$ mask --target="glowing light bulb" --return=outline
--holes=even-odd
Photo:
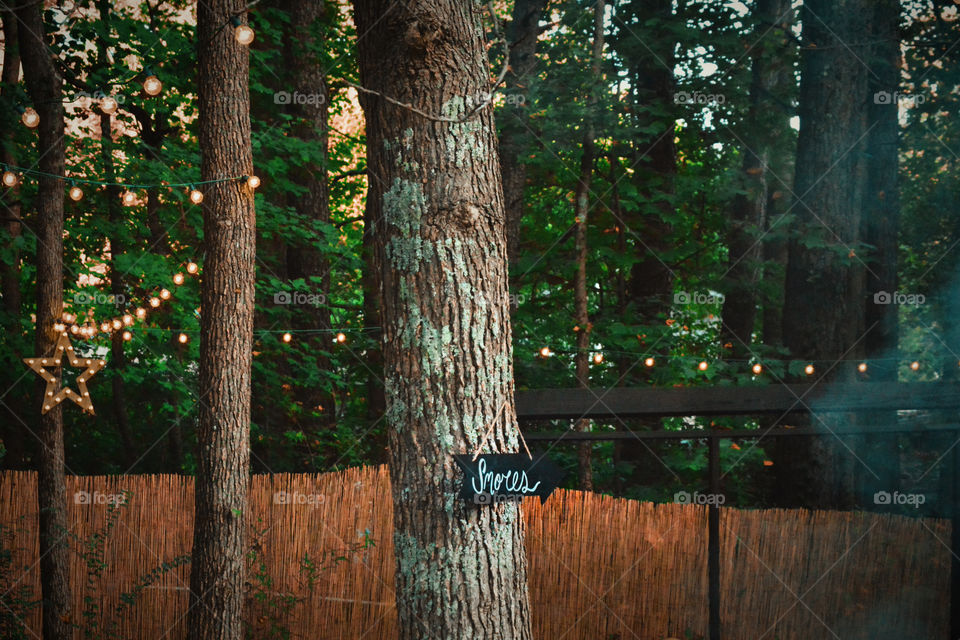
[[[192,274],[196,274],[198,271],[198,266],[195,262],[190,262],[186,265],[186,269],[188,273]]]
[[[151,307],[155,308],[159,307],[161,303],[160,299],[156,298],[157,297],[154,297],[150,298],[149,303]]]
[[[125,341],[130,341],[132,338],[132,334],[130,331],[126,330],[122,333],[122,339]]]
[[[162,82],[158,79],[156,75],[150,75],[143,81],[143,89],[146,94],[152,96],[158,95],[162,90]]]
[[[132,315],[128,314],[124,314],[122,317],[122,322],[124,326],[129,326],[133,325],[134,321],[134,319]]]
[[[183,344],[187,343],[189,339],[187,335],[183,333],[180,333],[178,337],[178,341],[182,344]]]
[[[159,296],[164,300],[170,299],[171,295],[170,291],[164,288],[165,289],[161,289]]]
[[[83,197],[83,192],[80,188],[76,186],[72,186],[68,192],[69,197],[74,201],[80,201]]]
[[[917,361],[913,361],[909,366],[913,371],[917,371],[920,367],[920,363]]]
[[[63,321],[67,323],[71,323],[75,321],[77,317],[73,314],[69,312],[63,312],[62,317]]]
[[[341,332],[336,335],[336,341],[339,343],[344,343],[346,340],[346,335]]]
[[[3,172],[2,177],[2,181],[4,185],[9,188],[16,186],[19,180],[17,174],[8,170]]]
[[[653,367],[655,363],[655,361],[653,357],[647,357],[644,361],[645,366],[649,368],[649,367]]]
[[[867,371],[868,367],[866,363],[860,363],[857,368],[860,373],[864,373]]]
[[[250,189],[255,189],[259,187],[261,183],[261,181],[259,177],[255,175],[252,175],[247,178],[247,184]]]
[[[763,368],[761,364],[757,363],[752,366],[752,371],[753,373],[758,375],[762,372]]]
[[[110,323],[106,322],[104,322],[100,324],[100,331],[106,333],[110,331],[111,327]]]
[[[254,39],[255,34],[252,28],[245,24],[236,25],[235,32],[235,38],[238,43],[245,46],[251,44]]]
[[[70,332],[76,335],[77,334],[79,333],[80,329],[77,325],[72,325],[70,328]]]
[[[54,330],[59,333],[65,332],[64,331],[66,326],[62,323],[55,323],[54,326]]]
[[[101,110],[104,114],[111,115],[117,111],[118,107],[118,103],[114,97],[110,96],[106,96],[102,98],[99,104]]]
[[[133,206],[136,202],[137,198],[136,194],[132,191],[126,191],[121,195],[122,203],[126,206]]]
[[[173,277],[173,282],[177,285],[182,285],[185,279],[183,274],[181,273],[176,273]]]
[[[137,308],[135,312],[136,317],[140,319],[144,319],[146,315],[146,310],[143,308]]]
[[[292,334],[288,333],[284,333],[282,337],[283,342],[287,343],[291,342],[292,338]]]
[[[707,370],[709,365],[706,361],[701,361],[698,365],[698,369],[701,371],[705,371]]]
[[[546,358],[551,356],[552,354],[551,350],[549,349],[550,348],[545,346],[540,349],[539,353],[541,357]]]
[[[123,324],[121,320],[116,318],[114,318],[111,322],[113,329],[118,330],[122,328]]]
[[[593,356],[593,362],[598,365],[602,363],[604,359],[604,357],[602,353],[598,353]]]
[[[21,115],[21,120],[23,124],[29,128],[35,128],[38,126],[40,119],[39,115],[35,109],[31,107],[27,107]]]
[[[814,366],[811,364],[809,364],[805,366],[804,370],[805,374],[809,376],[813,374],[815,370]]]
[[[196,189],[191,189],[189,193],[189,198],[193,204],[199,204],[203,201],[203,197],[204,197],[202,192]]]

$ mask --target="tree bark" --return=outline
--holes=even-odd
[[[243,615],[247,494],[249,481],[249,434],[255,274],[255,217],[253,193],[245,181],[230,181],[207,185],[203,206],[206,253],[201,299],[202,305],[199,388],[200,395],[194,537],[191,579],[190,638],[194,640],[240,640],[243,636]],[[248,49],[234,40],[232,29],[222,27],[234,16],[244,14],[244,0],[209,0],[198,5],[199,141],[201,152],[201,176],[204,181],[253,174],[249,116]]]
[[[507,36],[510,43],[509,70],[506,79],[510,100],[503,110],[502,124],[500,137],[501,169],[506,217],[506,229],[508,256],[511,267],[515,264],[519,253],[520,227],[523,211],[523,199],[527,173],[526,163],[521,160],[529,145],[529,129],[526,105],[529,84],[536,68],[536,52],[540,19],[548,0],[516,0]]]
[[[356,0],[358,33],[361,77],[366,88],[380,93],[366,99],[368,165],[372,176],[368,197],[379,200],[382,212],[374,233],[381,271],[383,346],[394,509],[397,608],[400,640],[428,637],[453,640],[528,640],[531,635],[521,508],[515,503],[481,506],[461,503],[456,497],[462,477],[450,454],[476,451],[487,429],[493,429],[485,451],[517,451],[519,444],[513,400],[512,354],[501,176],[492,112],[486,107],[464,122],[441,122],[387,101],[381,95],[443,117],[458,119],[471,110],[471,99],[489,90],[480,4],[437,0],[395,5],[387,0]]]
[[[822,372],[832,367],[831,374],[817,379],[841,380],[853,378],[854,369],[843,362],[834,367],[837,360],[862,356],[864,272],[860,259],[854,254],[859,242],[863,165],[860,159],[864,149],[867,83],[862,61],[848,51],[845,43],[866,41],[870,35],[863,18],[872,14],[867,0],[807,0],[802,9],[804,40],[801,71],[800,118],[795,182],[797,230],[789,245],[783,320],[784,343],[794,357],[819,362]],[[800,442],[780,443],[775,461],[781,504],[842,508],[854,503],[853,479],[858,461],[827,431],[822,437],[804,438]]]
[[[771,176],[768,168],[772,155],[782,148],[783,133],[788,127],[788,115],[780,111],[776,102],[788,83],[793,83],[792,68],[781,63],[789,40],[785,33],[791,22],[789,0],[759,0],[755,6],[755,25],[751,55],[752,61],[749,106],[741,136],[741,153],[743,157],[740,182],[743,191],[734,198],[727,232],[728,262],[726,293],[722,313],[721,344],[730,345],[729,356],[741,358],[749,354],[756,320],[758,297],[757,289],[762,266],[763,246],[759,236],[765,230],[771,189],[782,189],[782,185],[771,184],[776,178]]]
[[[575,371],[578,387],[589,388],[590,352],[590,337],[592,326],[589,320],[586,267],[588,256],[587,232],[591,183],[595,153],[595,129],[593,112],[597,105],[597,95],[602,86],[601,66],[604,43],[604,26],[605,0],[599,0],[594,7],[594,32],[591,62],[591,78],[596,80],[596,85],[590,87],[590,93],[586,101],[587,109],[584,116],[584,130],[579,178],[575,190],[575,239],[577,266],[574,285],[577,353],[575,359]],[[591,443],[581,443],[578,447],[578,457],[580,488],[585,491],[593,490],[591,454]],[[577,420],[576,427],[577,431],[588,431],[591,420]]]
[[[65,161],[64,114],[62,92],[62,79],[52,61],[48,45],[43,38],[45,28],[41,17],[42,3],[23,3],[17,7],[18,32],[25,80],[30,97],[40,117],[38,129],[39,169],[47,174],[38,178],[37,209],[37,295],[35,348],[38,355],[52,355],[58,335],[53,325],[61,319],[63,308],[63,274],[64,184],[57,176],[64,175]],[[43,640],[61,640],[71,637],[71,594],[68,570],[70,557],[67,542],[67,532],[62,405],[57,405],[40,417],[38,472],[39,539]],[[44,381],[37,378],[37,398],[43,399]]]

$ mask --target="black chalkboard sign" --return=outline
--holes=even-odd
[[[544,453],[531,458],[524,454],[486,454],[478,456],[476,460],[469,454],[454,454],[454,459],[464,472],[464,478],[459,497],[468,502],[479,505],[500,503],[510,501],[518,501],[527,496],[538,496],[544,502],[559,484],[564,474]]]

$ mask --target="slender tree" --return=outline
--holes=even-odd
[[[45,28],[42,18],[43,3],[24,3],[17,6],[18,32],[25,83],[40,118],[38,130],[39,169],[47,174],[39,176],[37,198],[36,349],[37,354],[52,355],[58,336],[53,324],[60,321],[63,310],[63,263],[64,185],[56,176],[64,176],[65,154],[63,80],[53,62],[53,54],[44,40]],[[39,537],[43,640],[60,640],[71,637],[71,594],[68,571],[70,555],[67,540],[66,500],[62,405],[57,405],[40,417],[38,471]],[[37,397],[42,398],[45,382],[37,380]]]
[[[820,379],[842,380],[854,376],[854,369],[836,360],[856,358],[862,354],[864,271],[858,252],[863,182],[861,157],[865,146],[868,69],[861,58],[849,52],[850,43],[867,42],[869,29],[864,19],[872,14],[871,3],[864,0],[807,0],[802,9],[803,37],[800,100],[800,119],[793,207],[798,233],[790,240],[783,319],[784,340],[794,357],[820,362]],[[814,506],[850,506],[853,501],[854,465],[859,463],[835,437],[825,430],[824,436],[779,445],[775,462],[781,503]]]
[[[500,148],[501,154],[501,167],[506,217],[506,231],[509,262],[514,265],[518,256],[524,191],[527,174],[526,165],[520,156],[528,150],[530,142],[527,102],[529,86],[536,68],[536,53],[541,17],[548,0],[516,0],[507,34],[510,43],[509,70],[506,79],[510,100],[503,110],[501,121]]]
[[[513,374],[501,176],[491,108],[474,110],[490,87],[481,21],[483,3],[440,0],[395,5],[387,0],[356,0],[361,77],[366,90],[374,92],[365,98],[370,186],[367,198],[381,203],[374,236],[381,270],[383,348],[394,511],[397,606],[400,638],[527,640],[531,635],[521,509],[516,503],[479,507],[456,500],[462,477],[450,454],[475,452],[489,429],[486,451],[516,451],[519,445],[513,400]]]
[[[585,388],[589,387],[590,354],[590,337],[592,326],[589,316],[587,288],[587,268],[588,250],[587,231],[590,206],[590,192],[595,160],[595,135],[594,112],[598,103],[597,95],[603,86],[601,67],[604,43],[605,0],[599,0],[594,7],[594,30],[591,60],[591,77],[590,94],[586,102],[587,110],[584,116],[584,128],[579,178],[576,186],[574,208],[576,229],[575,236],[577,268],[574,285],[577,354],[575,358],[575,370],[578,386]],[[593,486],[591,459],[591,445],[583,442],[579,447],[578,458],[581,490],[592,490]],[[577,431],[589,430],[590,420],[577,420]]]
[[[255,217],[253,192],[246,181],[228,181],[207,185],[203,208],[206,256],[202,286],[202,310],[199,385],[199,421],[189,637],[194,640],[240,640],[243,636],[242,611],[244,598],[246,514],[249,473],[249,436],[255,269]],[[241,0],[211,0],[198,3],[199,129],[202,180],[208,181],[253,174],[249,111],[248,50],[234,39],[229,23],[233,16],[243,16],[246,4]]]

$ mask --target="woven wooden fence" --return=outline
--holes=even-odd
[[[812,640],[822,638],[938,638],[947,636],[950,528],[948,522],[858,513],[721,510],[722,627],[724,639]],[[703,507],[653,504],[560,490],[544,506],[531,499],[524,504],[534,635],[541,640],[612,640],[704,637],[707,626],[706,515]],[[305,599],[281,616],[295,638],[359,640],[395,639],[390,478],[384,468],[360,468],[330,474],[255,476],[250,495],[253,539],[272,583],[260,593],[293,593]],[[159,565],[191,550],[194,483],[190,477],[166,476],[68,477],[70,534],[82,542],[106,522],[109,502],[124,491],[132,492],[128,505],[123,507],[103,549],[107,567],[91,592],[103,613],[96,619],[108,626],[120,596]],[[189,564],[164,573],[140,593],[136,605],[119,617],[120,638],[185,638],[188,597]],[[0,473],[0,525],[14,529],[13,584],[0,584],[0,593],[12,594],[11,586],[27,585],[39,594],[36,525],[36,476],[30,472]],[[71,566],[76,621],[80,621],[87,575],[79,553]],[[256,629],[270,624],[267,609],[251,601],[250,616]],[[307,554],[321,566],[311,588],[301,567]],[[35,609],[27,618],[29,629],[39,637],[39,615]],[[374,546],[363,546],[364,537],[372,538]]]

